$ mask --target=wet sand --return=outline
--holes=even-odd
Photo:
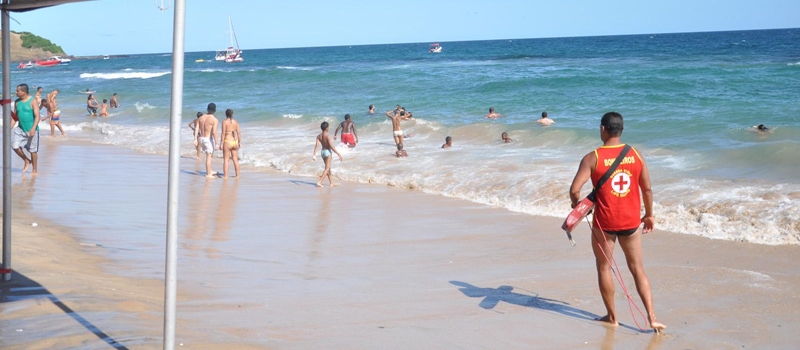
[[[187,157],[181,163],[177,343],[187,348],[371,349],[444,348],[666,349],[681,348],[741,349],[746,348],[794,349],[797,345],[800,276],[796,262],[800,247],[752,245],[656,231],[644,237],[645,266],[652,283],[657,315],[669,327],[662,336],[637,329],[621,290],[617,288],[617,312],[622,325],[616,330],[592,320],[605,312],[596,285],[593,259],[585,225],[575,235],[578,246],[570,247],[557,219],[531,216],[406,189],[340,182],[338,187],[316,189],[316,179],[245,168],[243,178],[205,180],[203,163]],[[13,282],[0,282],[0,349],[88,348],[160,348],[162,336],[167,164],[166,156],[141,154],[121,148],[42,137],[40,176],[21,175],[19,159],[13,160]],[[628,288],[635,289],[626,267],[622,268]],[[215,159],[214,170],[221,170],[221,159]],[[333,171],[348,164],[334,162]]]

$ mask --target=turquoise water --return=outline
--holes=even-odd
[[[361,144],[353,150],[344,150],[346,162],[334,164],[334,175],[346,180],[394,185],[499,206],[521,212],[562,217],[569,211],[568,188],[581,156],[599,145],[598,127],[601,114],[615,109],[625,117],[623,140],[637,147],[651,166],[660,228],[717,238],[772,244],[800,243],[800,156],[800,29],[442,43],[443,53],[428,54],[428,43],[244,51],[244,63],[194,62],[198,58],[213,59],[213,52],[187,53],[184,98],[184,125],[210,102],[216,102],[220,111],[231,107],[243,128],[243,162],[258,168],[271,168],[303,176],[316,176],[322,166],[309,160],[320,121],[338,122],[349,112],[358,126]],[[70,135],[150,153],[167,152],[171,54],[158,54],[95,60],[76,60],[66,66],[13,71],[12,82],[61,89],[62,120]],[[390,125],[382,114],[399,103],[414,112],[416,120],[404,123],[403,129],[415,135],[405,142],[410,158],[394,159]],[[122,106],[106,120],[86,116],[84,89],[96,90],[99,100],[118,92]],[[557,123],[546,129],[533,122],[545,109]],[[762,122],[773,129],[768,134],[757,134],[748,128]],[[504,116],[493,121],[483,118],[491,105]],[[438,149],[448,134],[456,140],[453,150]],[[183,154],[192,155],[189,132],[185,127]],[[506,130],[515,143],[501,144],[499,137]],[[375,104],[378,114],[367,114],[369,104]]]

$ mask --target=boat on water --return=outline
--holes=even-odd
[[[103,58],[104,60],[108,60],[110,57],[108,55],[104,55]]]
[[[32,68],[34,67],[34,65],[32,61],[28,61],[27,63],[25,62],[21,62],[18,66],[19,69],[23,69]]]
[[[53,66],[58,65],[62,62],[60,61],[62,60],[51,57],[49,59],[41,61],[36,61],[33,63],[37,66]]]
[[[195,62],[200,63],[205,62],[207,61],[201,58],[200,59],[196,59]]]
[[[53,60],[59,60],[60,62],[60,64],[69,64],[71,61],[71,59],[67,58],[63,58],[60,56],[51,56],[50,59]]]
[[[429,53],[441,53],[442,49],[442,48],[439,43],[432,43],[431,45],[430,43]]]
[[[237,40],[230,16],[229,17],[229,27],[230,39],[231,45],[225,50],[216,51],[215,60],[219,61],[223,61],[227,63],[241,62],[244,60],[242,56],[242,52],[239,48],[238,40]]]

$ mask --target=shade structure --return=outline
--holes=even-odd
[[[11,125],[10,109],[10,39],[10,17],[9,12],[24,12],[46,7],[56,6],[61,4],[87,1],[89,0],[3,0],[0,4],[0,15],[2,19],[2,97],[1,103],[3,110],[3,186],[3,215],[2,258],[0,269],[1,280],[6,281],[10,280],[11,276],[11,168],[11,128],[6,126]]]
[[[164,328],[163,349],[174,349],[176,324],[177,244],[178,181],[180,156],[180,134],[183,85],[185,21],[185,0],[175,0],[174,9],[172,82],[170,112],[170,134],[166,237],[166,246],[164,320]],[[10,64],[10,17],[9,12],[23,12],[56,5],[93,0],[1,0],[0,5],[0,15],[2,19],[2,87],[3,133],[3,239],[2,266],[0,266],[0,282],[10,280],[11,276],[11,151]]]

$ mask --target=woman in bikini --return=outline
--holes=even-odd
[[[321,147],[321,156],[324,162],[324,170],[317,184],[317,187],[322,187],[322,182],[327,175],[331,187],[334,187],[330,173],[332,152],[337,154],[342,162],[342,156],[336,149],[332,147],[333,143],[328,132],[329,125],[328,122],[323,122],[320,127],[322,131],[316,138],[315,148],[312,154],[312,160],[316,160],[316,155],[317,149]]]
[[[60,123],[60,118],[61,112],[58,106],[57,100],[57,96],[59,93],[59,89],[55,89],[49,94],[47,94],[45,99],[43,102],[47,111],[47,114],[50,119],[51,137],[54,136],[55,129],[58,128],[62,136],[66,136],[66,135]]]
[[[239,166],[238,151],[241,146],[241,134],[239,124],[233,117],[234,113],[232,109],[227,109],[225,113],[227,118],[222,122],[222,132],[223,140],[222,147],[224,163],[223,164],[223,177],[227,179],[228,175],[229,161],[233,160],[236,176],[238,179],[240,172]]]

